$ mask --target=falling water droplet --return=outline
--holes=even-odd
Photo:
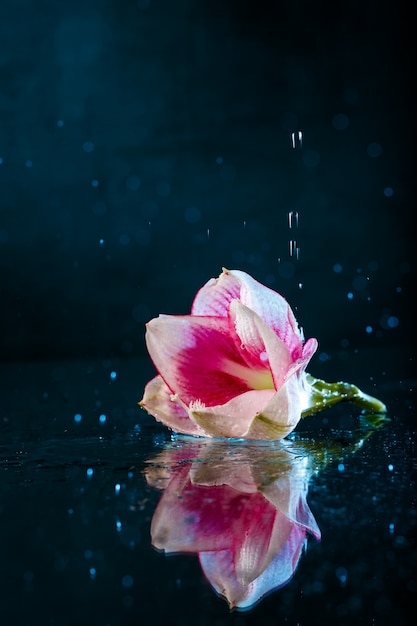
[[[244,220],[243,222],[243,226],[245,229],[246,225],[246,220]]]
[[[298,228],[299,222],[299,216],[298,211],[290,211],[288,214],[288,225],[290,229],[294,228]]]
[[[101,238],[99,241],[100,246],[103,246],[104,242],[104,239]]]
[[[303,285],[301,282],[298,284],[298,288],[301,289],[302,289]]]
[[[296,131],[291,134],[291,140],[292,148],[295,149],[300,149],[302,146],[303,136],[302,131]]]
[[[207,238],[211,237],[210,236],[210,230],[211,229],[207,228]]]
[[[289,240],[289,254],[291,257],[296,256],[298,259],[299,249],[297,245],[297,241],[295,240]]]

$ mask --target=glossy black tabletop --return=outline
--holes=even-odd
[[[205,624],[405,624],[416,590],[415,427],[415,381],[408,379],[380,382],[377,393],[388,405],[387,421],[366,417],[349,404],[343,404],[301,421],[295,432],[282,442],[231,441],[175,436],[136,405],[151,368],[147,359],[123,361],[65,362],[39,363],[2,367],[2,440],[0,446],[1,601],[2,623],[28,626],[73,625],[109,626],[160,623],[180,625]],[[222,550],[233,549],[237,558],[256,559],[257,550],[266,540],[269,544],[267,562],[275,559],[270,579],[250,594],[232,587],[233,574],[217,560]],[[294,539],[277,519],[278,531],[264,528],[270,511],[302,522],[303,533]],[[244,580],[250,588],[250,573]]]

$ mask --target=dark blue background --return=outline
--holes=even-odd
[[[224,266],[243,269],[283,294],[294,308],[307,336],[318,336],[323,361],[331,351],[409,345],[411,332],[410,300],[413,289],[415,250],[413,227],[414,116],[411,105],[412,68],[409,17],[402,3],[362,1],[346,2],[202,0],[37,0],[2,0],[0,8],[0,356],[2,360],[144,355],[144,322],[159,313],[187,313],[197,289]],[[288,211],[299,211],[299,260],[289,257]],[[302,150],[291,150],[291,132],[300,130],[305,134]]]

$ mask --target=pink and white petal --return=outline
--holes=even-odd
[[[192,484],[189,478],[189,468],[184,464],[173,476],[154,513],[151,526],[152,541],[155,546],[168,552],[184,551],[193,552],[221,550],[235,546],[245,535],[248,525],[253,518],[253,511],[257,508],[257,504],[262,503],[262,510],[268,509],[273,510],[272,505],[258,492],[242,493],[227,485],[212,487]]]
[[[297,456],[294,467],[288,473],[284,474],[272,483],[261,488],[261,492],[268,501],[287,518],[294,524],[301,526],[313,535],[318,541],[321,536],[320,530],[307,502],[308,482],[309,471],[304,466],[308,460],[307,458],[298,458]]]
[[[252,369],[256,367],[269,370],[272,377],[273,385],[277,391],[285,381],[293,360],[287,346],[263,320],[252,310],[237,300],[232,300],[230,307],[230,319],[234,326],[242,356],[247,360],[248,365]]]
[[[147,325],[146,342],[149,353],[158,371],[168,386],[187,406],[192,402],[198,400],[209,406],[223,404],[251,388],[247,378],[251,373],[230,335],[231,330],[228,318],[188,316],[161,316],[150,321]]]
[[[239,580],[244,583],[248,584],[258,578],[280,551],[288,539],[293,525],[291,521],[278,511],[268,502],[268,506],[264,507],[265,512],[262,520],[258,526],[254,525],[251,520],[242,536],[242,540],[235,553],[234,557],[236,573]]]
[[[306,541],[304,529],[294,525],[287,540],[278,554],[277,553],[273,559],[259,577],[247,586],[245,594],[234,605],[241,609],[248,609],[252,607],[264,597],[268,594],[286,584],[293,576]]]
[[[312,357],[315,353],[318,347],[318,343],[317,339],[313,338],[309,338],[311,339],[308,339],[303,347],[302,354],[302,358],[305,362],[304,369]]]
[[[290,306],[283,296],[255,280],[248,274],[239,270],[231,270],[229,274],[240,281],[240,301],[249,308],[259,315],[264,322],[273,330],[288,347],[294,359],[301,356],[302,346],[302,335],[300,331],[295,317]]]
[[[198,436],[203,436],[204,432],[196,423],[189,419],[187,411],[179,404],[172,400],[172,392],[160,376],[156,376],[146,385],[143,397],[139,404],[158,420],[176,432]]]
[[[234,299],[240,299],[241,284],[239,279],[226,270],[223,271],[218,278],[211,278],[197,293],[193,302],[191,310],[191,315],[202,316],[210,316],[227,317],[230,303]]]
[[[206,436],[216,437],[239,438],[244,437],[253,421],[255,415],[261,412],[265,406],[267,406],[275,394],[274,389],[265,389],[263,390],[253,390],[240,394],[224,404],[210,407],[206,407],[198,403],[190,403],[189,412],[190,419],[194,422],[205,432]]]
[[[199,553],[199,559],[202,570],[207,579],[216,592],[227,600],[230,608],[240,606],[240,602],[244,599],[247,592],[247,586],[238,581],[234,567],[233,552],[229,549],[218,551],[203,551]]]
[[[311,337],[306,343],[303,349],[303,353],[301,357],[295,361],[289,366],[286,378],[287,379],[297,374],[299,381],[301,389],[306,389],[308,386],[305,380],[305,370],[309,362],[316,351],[318,346],[317,340]]]
[[[219,498],[219,487],[201,487],[192,485],[189,479],[188,468],[185,464],[184,470],[177,472],[159,501],[152,518],[151,527],[152,544],[157,548],[169,553],[176,552],[198,552],[202,550],[221,550],[226,548],[230,543],[232,535],[232,527],[230,523],[230,515],[233,510],[233,502],[236,498],[236,492],[229,488],[223,489]],[[222,512],[229,512],[229,516],[225,518]]]
[[[301,417],[301,412],[307,400],[304,398],[305,392],[302,388],[296,374],[288,379],[278,392],[275,393],[269,401],[257,415],[255,415],[248,429],[243,436],[248,439],[273,440],[280,439],[292,432],[299,421]]]
[[[236,571],[236,565],[233,550],[225,550],[213,552],[199,552],[199,558],[202,569],[206,577],[215,590],[227,600],[230,608],[250,609],[266,595],[289,581],[293,575],[301,554],[302,548],[305,543],[305,530],[295,525],[291,528],[288,536],[280,551],[276,553],[270,562],[260,574],[255,579],[248,583],[240,579]]]

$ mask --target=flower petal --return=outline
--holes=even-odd
[[[265,511],[274,511],[273,506],[258,492],[242,493],[227,485],[219,487],[195,485],[190,482],[187,464],[174,473],[167,489],[163,494],[155,510],[151,525],[152,542],[154,546],[167,552],[193,552],[221,550],[229,548],[238,550],[237,544],[241,545],[254,511],[258,511],[256,517],[258,530],[266,531],[261,533],[268,540],[272,524],[266,521]],[[258,538],[259,543],[263,540]]]
[[[236,571],[236,565],[233,552],[229,550],[225,550],[213,552],[199,552],[200,563],[206,577],[217,592],[226,598],[231,608],[249,609],[268,593],[284,585],[293,575],[301,555],[301,551],[305,541],[305,529],[294,524],[291,529],[286,541],[279,552],[260,574],[260,575],[248,584],[238,578]]]
[[[285,383],[277,393],[270,389],[262,390],[255,390],[241,394],[223,405],[208,407],[191,406],[189,410],[190,417],[208,436],[265,440],[277,440],[286,436],[294,429],[301,417],[301,411],[308,402],[308,388],[304,389],[303,383],[304,373],[301,377],[295,372]]]
[[[288,473],[283,473],[280,477],[270,484],[262,486],[261,491],[265,498],[269,500],[273,506],[292,522],[301,526],[312,534],[318,540],[320,540],[321,532],[307,502],[308,480],[310,472],[307,466],[307,458],[296,458],[296,463]],[[301,464],[306,465],[304,469]]]
[[[279,439],[284,437],[290,433],[295,427],[301,418],[301,411],[307,401],[303,396],[308,394],[303,389],[302,384],[297,374],[290,377],[279,391],[273,395],[269,402],[264,407],[254,418],[248,430],[243,436],[248,439]]]
[[[271,328],[267,326],[257,314],[237,300],[232,300],[230,307],[230,316],[236,330],[236,334],[240,341],[240,348],[243,355],[246,354],[248,365],[255,367],[260,367],[270,372],[275,389],[280,389],[287,375],[292,362],[290,353],[286,345],[275,333]]]
[[[211,278],[197,293],[194,299],[191,310],[191,315],[202,316],[206,316],[227,317],[231,300],[240,298],[241,286],[240,280],[237,277],[233,276],[231,272],[224,270],[217,279]]]
[[[218,279],[212,279],[202,287],[195,297],[192,307],[192,315],[215,315],[223,317],[227,315],[228,306],[233,299],[238,299],[249,308],[258,314],[261,318],[280,338],[288,347],[294,359],[301,357],[302,345],[302,336],[294,315],[287,301],[281,295],[258,282],[245,272],[238,270],[224,270]]]
[[[190,418],[205,432],[207,436],[216,437],[220,437],[237,438],[244,437],[248,431],[255,415],[261,412],[263,407],[267,406],[270,400],[276,395],[273,389],[267,389],[265,390],[252,390],[241,394],[233,398],[225,404],[209,407],[200,407],[197,405],[191,405],[189,411]],[[276,439],[281,437],[262,437],[265,439]]]
[[[238,343],[232,335],[234,331],[227,318],[183,316],[160,316],[147,323],[146,343],[152,359],[158,371],[170,389],[187,405],[195,401],[210,406],[222,404],[254,387],[257,374],[248,367],[236,345]]]
[[[139,404],[144,408],[159,421],[163,423],[174,431],[196,436],[200,436],[204,435],[204,431],[190,419],[186,410],[180,405],[172,400],[172,392],[160,376],[156,376],[146,385],[143,398]]]

